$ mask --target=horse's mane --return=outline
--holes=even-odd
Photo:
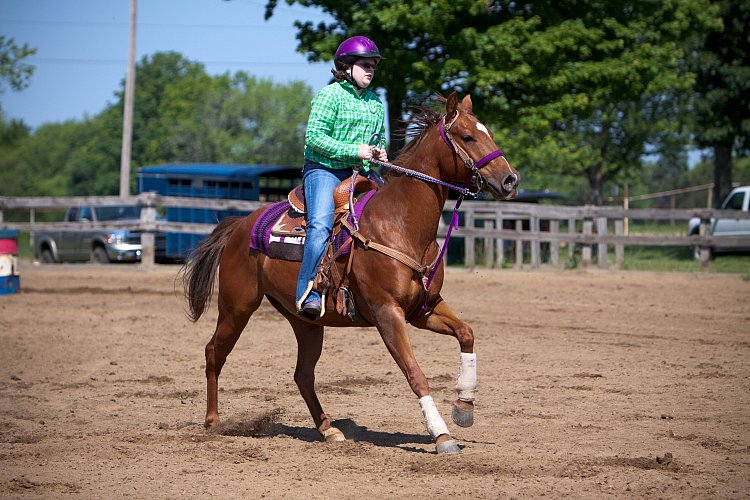
[[[393,134],[397,137],[404,140],[406,143],[396,154],[394,163],[409,168],[413,168],[418,167],[413,160],[418,146],[424,138],[427,131],[437,124],[443,117],[442,113],[429,106],[414,107],[410,119],[399,120],[402,126],[400,130]],[[386,177],[395,171],[388,170],[382,174]],[[446,101],[442,96],[437,96],[438,101]]]

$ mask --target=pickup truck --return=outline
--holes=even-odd
[[[78,231],[55,231],[34,233],[35,258],[44,263],[69,262],[90,262],[102,264],[113,262],[139,262],[141,258],[141,232],[124,229],[115,230],[85,229]],[[117,205],[119,206],[77,206],[68,208],[64,217],[64,222],[86,222],[99,223],[111,221],[138,223],[141,208],[137,206]],[[159,247],[158,234],[154,246]]]
[[[750,237],[750,219],[719,218],[710,220],[709,233],[713,238],[730,237]],[[741,186],[733,189],[726,197],[721,206],[721,210],[740,210],[747,213],[750,205],[750,186]],[[714,256],[719,253],[726,252],[743,252],[750,251],[750,247],[721,247],[720,240],[714,240],[719,242],[710,248],[711,255]],[[699,234],[700,218],[691,218],[688,224],[688,235],[690,236]],[[695,246],[693,250],[696,259],[700,259],[700,247]]]

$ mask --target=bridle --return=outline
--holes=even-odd
[[[450,130],[460,114],[456,113],[452,120],[447,124],[445,115],[438,123],[438,130],[442,139],[455,154],[464,162],[464,166],[470,170],[466,180],[465,187],[469,194],[476,196],[482,189],[485,183],[484,177],[478,172],[491,161],[500,156],[504,156],[504,153],[498,149],[486,155],[477,162],[474,161],[464,148],[459,145],[455,140]],[[470,187],[473,182],[477,191],[470,191]]]

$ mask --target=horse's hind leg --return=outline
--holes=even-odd
[[[330,420],[323,410],[316,394],[314,386],[315,378],[315,368],[322,351],[324,332],[324,327],[312,324],[290,315],[286,314],[295,334],[298,346],[297,360],[294,379],[315,423],[316,428],[327,442],[346,440],[343,434],[339,429],[332,426]]]
[[[207,410],[204,425],[208,427],[213,427],[219,424],[218,401],[218,378],[229,354],[235,345],[253,312],[259,307],[263,296],[259,294],[254,297],[245,297],[244,301],[232,304],[223,298],[229,294],[220,294],[219,301],[219,313],[215,332],[205,349],[206,363],[207,393]],[[243,307],[236,307],[241,303]]]
[[[457,397],[453,405],[452,416],[453,422],[462,427],[468,427],[472,425],[474,420],[473,414],[476,389],[477,385],[476,362],[476,355],[474,351],[474,334],[470,326],[456,316],[444,300],[440,300],[430,314],[423,316],[412,324],[417,328],[430,330],[441,334],[453,336],[458,340],[461,352],[459,363],[459,373],[456,387]]]

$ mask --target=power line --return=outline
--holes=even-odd
[[[141,22],[138,27],[154,27],[163,28],[167,27],[186,28],[235,29],[255,29],[278,30],[288,30],[294,27],[289,25],[249,24],[197,24],[175,23],[151,23]],[[125,27],[129,26],[127,22],[87,21],[38,20],[18,19],[0,19],[2,23],[30,24],[51,25],[85,26],[104,27],[114,27],[112,26]]]
[[[26,61],[31,64],[42,63],[80,64],[122,64],[127,61],[124,59],[102,59],[80,58],[45,58],[29,57]],[[282,66],[306,66],[310,64],[319,64],[319,62],[294,62],[290,61],[286,62],[278,61],[226,61],[211,60],[207,61],[195,61],[201,64],[210,65],[242,66],[247,65]]]

